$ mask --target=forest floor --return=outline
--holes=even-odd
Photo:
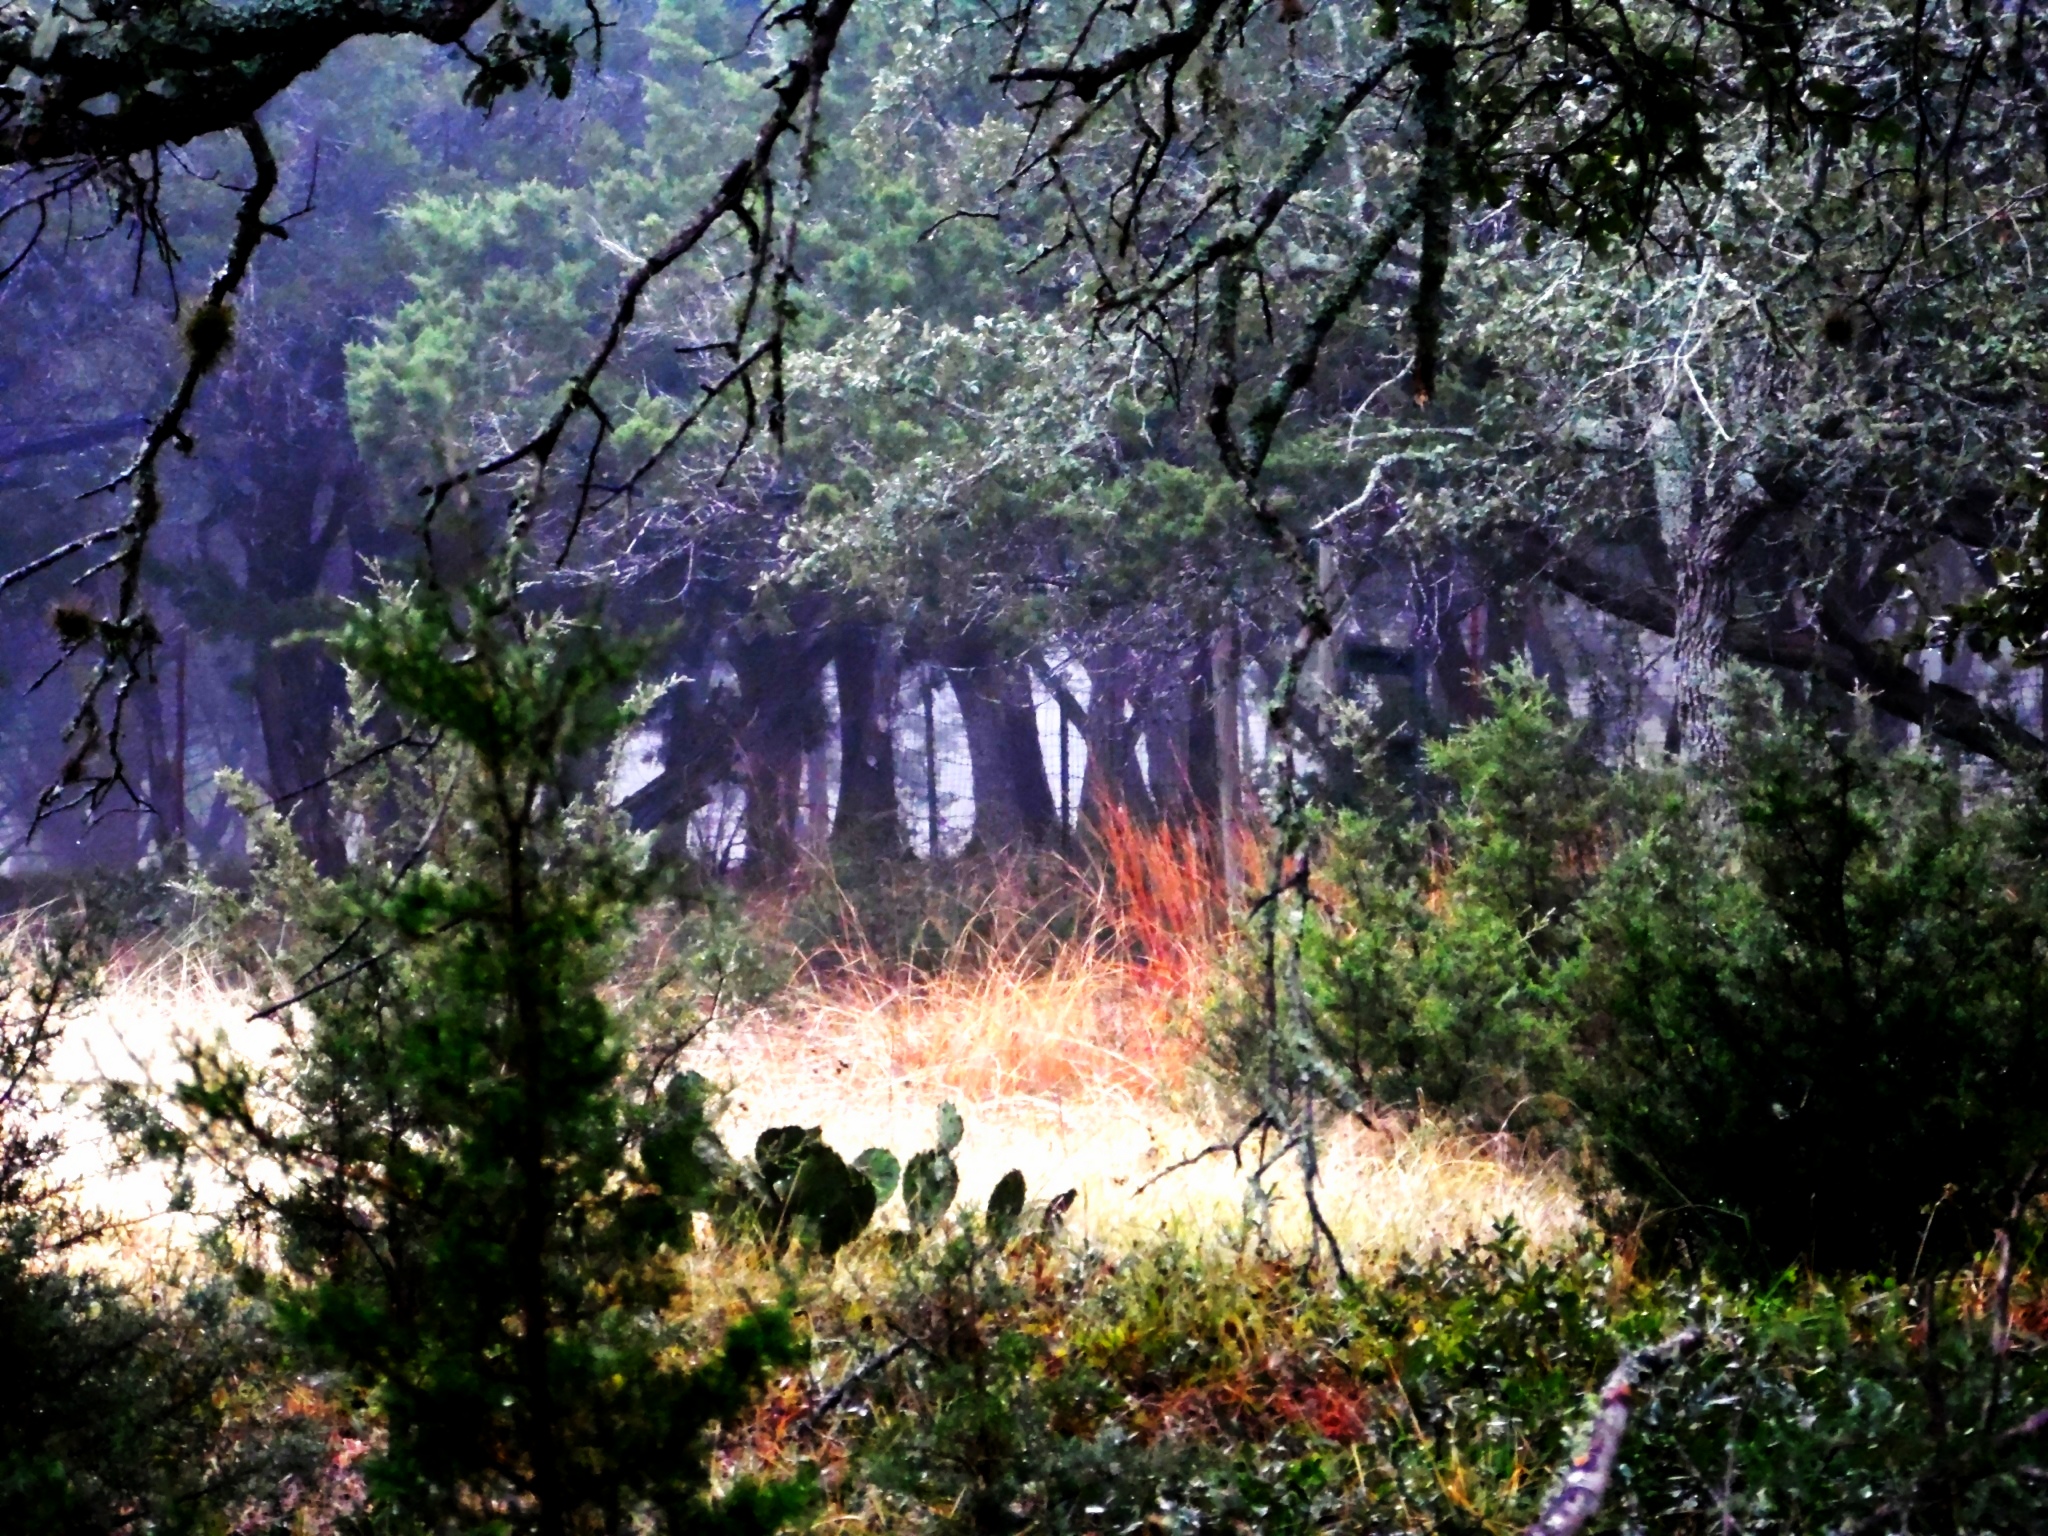
[[[1243,1235],[1246,1173],[1261,1144],[1215,1151],[1241,1133],[1243,1119],[1205,1064],[1191,985],[1157,986],[1125,964],[1068,951],[1046,963],[965,965],[913,983],[855,977],[799,984],[705,1034],[686,1061],[728,1092],[718,1129],[738,1156],[771,1124],[816,1125],[845,1156],[878,1145],[905,1159],[932,1141],[938,1105],[954,1102],[967,1126],[958,1154],[963,1201],[979,1201],[1007,1169],[1022,1170],[1034,1201],[1076,1191],[1066,1230],[1100,1250],[1126,1253],[1161,1235],[1207,1243]],[[67,1177],[82,1184],[89,1202],[120,1219],[112,1250],[147,1268],[172,1259],[228,1197],[226,1181],[200,1170],[190,1211],[171,1213],[169,1173],[161,1166],[126,1167],[95,1113],[106,1082],[131,1082],[164,1103],[186,1043],[219,1040],[258,1065],[286,1043],[280,1022],[252,1019],[251,993],[229,982],[194,949],[132,949],[116,962],[103,995],[68,1024],[56,1066]],[[1320,1204],[1347,1251],[1363,1259],[1443,1250],[1511,1218],[1538,1248],[1569,1238],[1584,1222],[1565,1170],[1513,1138],[1456,1134],[1428,1123],[1372,1129],[1348,1119],[1329,1126],[1321,1150]],[[1300,1170],[1291,1156],[1273,1168],[1268,1236],[1288,1245],[1305,1234]],[[900,1206],[877,1218],[900,1223]]]

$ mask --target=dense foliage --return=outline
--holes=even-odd
[[[1442,795],[1434,815],[1349,812],[1336,818],[1302,955],[1316,1051],[1365,1108],[1436,1105],[1493,1125],[1538,1124],[1592,1138],[1599,1164],[1660,1241],[1770,1268],[1794,1261],[1899,1272],[1967,1256],[2031,1197],[2047,1148],[2048,878],[2031,794],[1970,787],[1954,768],[1919,752],[1880,750],[1866,730],[1784,713],[1753,687],[1730,725],[1726,760],[1710,771],[1601,768],[1588,752],[1584,732],[1540,681],[1522,671],[1498,675],[1488,687],[1495,713],[1429,751]]]
[[[1693,1323],[1703,1331],[1697,1347],[1638,1378],[1630,1437],[1601,1529],[1788,1532],[1855,1529],[2043,1530],[2048,1512],[2032,1463],[2039,1433],[2021,1406],[2037,1401],[2043,1341],[2001,1319],[2038,1316],[2039,1300],[1999,1301],[1998,1272],[1972,1268],[1938,1291],[1798,1281],[1755,1292],[1633,1278],[1600,1244],[1540,1257],[1514,1232],[1431,1260],[1410,1260],[1334,1294],[1293,1268],[1168,1244],[1106,1267],[1033,1238],[998,1242],[971,1227],[909,1262],[837,1324],[852,1341],[876,1318],[913,1346],[861,1381],[873,1415],[840,1429],[850,1466],[840,1497],[844,1518],[865,1529],[954,1531],[1261,1530],[1300,1532],[1353,1528],[1470,1533],[1517,1529],[1532,1518],[1582,1430],[1586,1390],[1620,1359]]]

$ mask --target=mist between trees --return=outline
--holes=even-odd
[[[813,1521],[918,1531],[2048,1531],[2040,1200],[2048,1156],[2048,520],[2048,34],[2033,0],[1571,3],[1567,0],[792,0],[542,0],[0,0],[0,873],[18,907],[0,1021],[0,1328],[22,1362],[0,1405],[0,1516],[52,1531],[764,1531]],[[67,1028],[173,954],[275,1036],[182,1037],[170,1081],[57,1079]],[[1026,1103],[1145,1131],[1142,1164],[1041,1188],[1050,1154],[985,1180],[974,1128],[1022,1125]],[[134,1274],[108,1256],[129,1229],[70,1173],[90,1098],[112,1164],[156,1178],[183,1236]],[[1231,1211],[1105,1248],[1094,1206],[1229,1167]],[[1363,1224],[1336,1185],[1404,1168],[1494,1202],[1407,1227]],[[834,1145],[810,1080],[922,1097],[871,1146]]]

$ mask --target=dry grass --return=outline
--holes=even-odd
[[[211,1212],[224,1209],[232,1195],[225,1185],[198,1169],[191,1210],[173,1214],[167,1173],[158,1166],[125,1167],[96,1110],[108,1083],[129,1082],[162,1103],[180,1074],[179,1050],[188,1041],[226,1038],[238,1053],[255,1061],[267,1058],[283,1040],[276,1026],[252,1021],[249,993],[223,980],[218,970],[189,948],[153,946],[125,949],[113,959],[102,994],[67,1021],[52,1065],[51,1108],[65,1147],[55,1173],[80,1188],[86,1204],[112,1220],[107,1239],[87,1252],[145,1272],[175,1261]]]
[[[722,1129],[737,1151],[772,1124],[816,1125],[847,1155],[876,1144],[905,1157],[930,1143],[937,1105],[950,1099],[962,1110],[968,1133],[958,1153],[964,1199],[981,1199],[1007,1169],[1021,1169],[1035,1197],[1078,1191],[1068,1229],[1105,1248],[1122,1250],[1164,1231],[1184,1239],[1235,1239],[1242,1234],[1246,1179],[1228,1152],[1165,1171],[1236,1130],[1216,1092],[1187,1068],[1196,1042],[1184,1008],[1136,985],[1117,963],[1063,960],[1042,975],[1004,967],[893,990],[819,991],[705,1042],[695,1051],[697,1069],[734,1088]],[[1430,1127],[1384,1134],[1347,1121],[1330,1129],[1323,1148],[1320,1203],[1347,1250],[1362,1259],[1451,1245],[1510,1215],[1542,1246],[1576,1231],[1581,1219],[1568,1183],[1556,1167],[1526,1160],[1513,1142],[1448,1135]],[[1273,1173],[1272,1237],[1292,1245],[1306,1234],[1298,1173],[1291,1160]]]
[[[1035,1198],[1076,1190],[1068,1230],[1115,1251],[1164,1231],[1183,1239],[1233,1241],[1244,1237],[1245,1175],[1228,1152],[1172,1166],[1235,1133],[1233,1112],[1202,1068],[1201,1002],[1211,987],[1223,927],[1220,898],[1197,839],[1112,828],[1109,882],[1095,892],[1095,931],[1111,941],[1049,950],[1042,935],[1010,930],[1010,942],[978,945],[935,974],[908,975],[856,957],[699,1043],[690,1063],[731,1090],[722,1131],[737,1152],[770,1124],[816,1125],[847,1155],[876,1144],[906,1157],[930,1143],[937,1105],[950,1099],[963,1111],[962,1199],[980,1200],[1008,1168],[1022,1169]],[[69,1025],[57,1064],[68,1175],[83,1183],[95,1204],[130,1220],[119,1245],[140,1263],[189,1241],[196,1217],[166,1217],[167,1185],[159,1169],[123,1170],[92,1111],[105,1081],[122,1079],[163,1090],[177,1078],[180,1044],[224,1037],[243,1055],[261,1062],[281,1043],[276,1025],[250,1022],[251,999],[193,951],[161,947],[119,956],[102,997]],[[1450,1245],[1511,1216],[1542,1246],[1571,1234],[1582,1218],[1563,1173],[1504,1138],[1467,1138],[1427,1126],[1389,1134],[1344,1121],[1325,1134],[1319,1200],[1348,1252],[1359,1260]],[[1274,1170],[1269,1236],[1293,1244],[1305,1233],[1299,1173],[1291,1160]],[[197,1210],[219,1206],[228,1190],[200,1181]]]

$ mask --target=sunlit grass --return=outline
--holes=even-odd
[[[264,1063],[284,1041],[280,1025],[251,1018],[257,1004],[248,988],[226,979],[212,957],[193,945],[155,942],[123,947],[112,958],[100,993],[67,1019],[52,1065],[50,1096],[53,1122],[65,1148],[53,1172],[77,1188],[82,1203],[106,1219],[105,1237],[85,1249],[86,1256],[134,1272],[152,1272],[181,1255],[208,1221],[231,1204],[234,1191],[202,1163],[193,1165],[189,1208],[175,1211],[170,1171],[160,1164],[127,1164],[97,1111],[110,1083],[128,1083],[165,1106],[180,1075],[180,1051],[190,1042],[226,1039],[240,1056]]]
[[[1067,1231],[1109,1252],[1128,1252],[1165,1234],[1184,1242],[1299,1248],[1308,1229],[1299,1161],[1278,1157],[1262,1181],[1270,1200],[1259,1229],[1247,1225],[1248,1173],[1278,1149],[1260,1136],[1238,1141],[1246,1118],[1206,1066],[1203,1030],[1227,935],[1221,898],[1196,836],[1115,824],[1108,830],[1105,878],[1081,891],[1089,908],[1066,943],[1052,944],[1015,912],[997,911],[938,968],[917,973],[842,947],[830,967],[809,968],[768,1004],[706,1033],[686,1061],[729,1091],[720,1131],[740,1156],[769,1125],[816,1125],[846,1156],[879,1145],[905,1159],[931,1142],[937,1106],[951,1100],[965,1116],[961,1201],[979,1204],[1006,1170],[1021,1169],[1036,1201],[1074,1190]],[[227,1181],[198,1168],[191,1211],[174,1215],[163,1168],[125,1168],[93,1112],[107,1081],[135,1082],[165,1102],[187,1043],[222,1039],[259,1067],[284,1043],[281,1023],[251,1019],[258,1000],[201,949],[161,941],[117,954],[102,994],[70,1022],[57,1063],[57,1118],[68,1145],[61,1171],[96,1205],[121,1218],[106,1248],[137,1264],[176,1250],[233,1197]],[[1508,1137],[1472,1137],[1431,1123],[1395,1128],[1336,1118],[1321,1129],[1318,1202],[1353,1262],[1455,1246],[1511,1218],[1541,1247],[1575,1232],[1583,1220],[1565,1171]]]
[[[820,989],[705,1041],[693,1055],[698,1070],[733,1089],[722,1130],[737,1152],[772,1124],[820,1126],[828,1142],[850,1155],[873,1144],[905,1157],[930,1143],[937,1105],[950,1099],[964,1114],[968,1133],[958,1153],[963,1199],[981,1200],[1010,1167],[1023,1170],[1034,1199],[1077,1191],[1068,1229],[1098,1246],[1123,1251],[1157,1235],[1235,1242],[1243,1238],[1247,1172],[1276,1147],[1255,1137],[1236,1150],[1195,1155],[1238,1136],[1243,1120],[1196,1066],[1200,1023],[1181,999],[1145,990],[1117,962],[1064,956],[1043,973],[1006,965],[887,989],[872,981],[850,990]],[[1436,1249],[1488,1231],[1497,1219],[1512,1218],[1541,1246],[1578,1229],[1581,1214],[1563,1171],[1526,1153],[1513,1139],[1469,1137],[1429,1125],[1381,1132],[1347,1119],[1328,1126],[1322,1137],[1319,1202],[1347,1251],[1360,1258]],[[1290,1155],[1270,1170],[1269,1241],[1297,1245],[1307,1231],[1299,1165]]]

